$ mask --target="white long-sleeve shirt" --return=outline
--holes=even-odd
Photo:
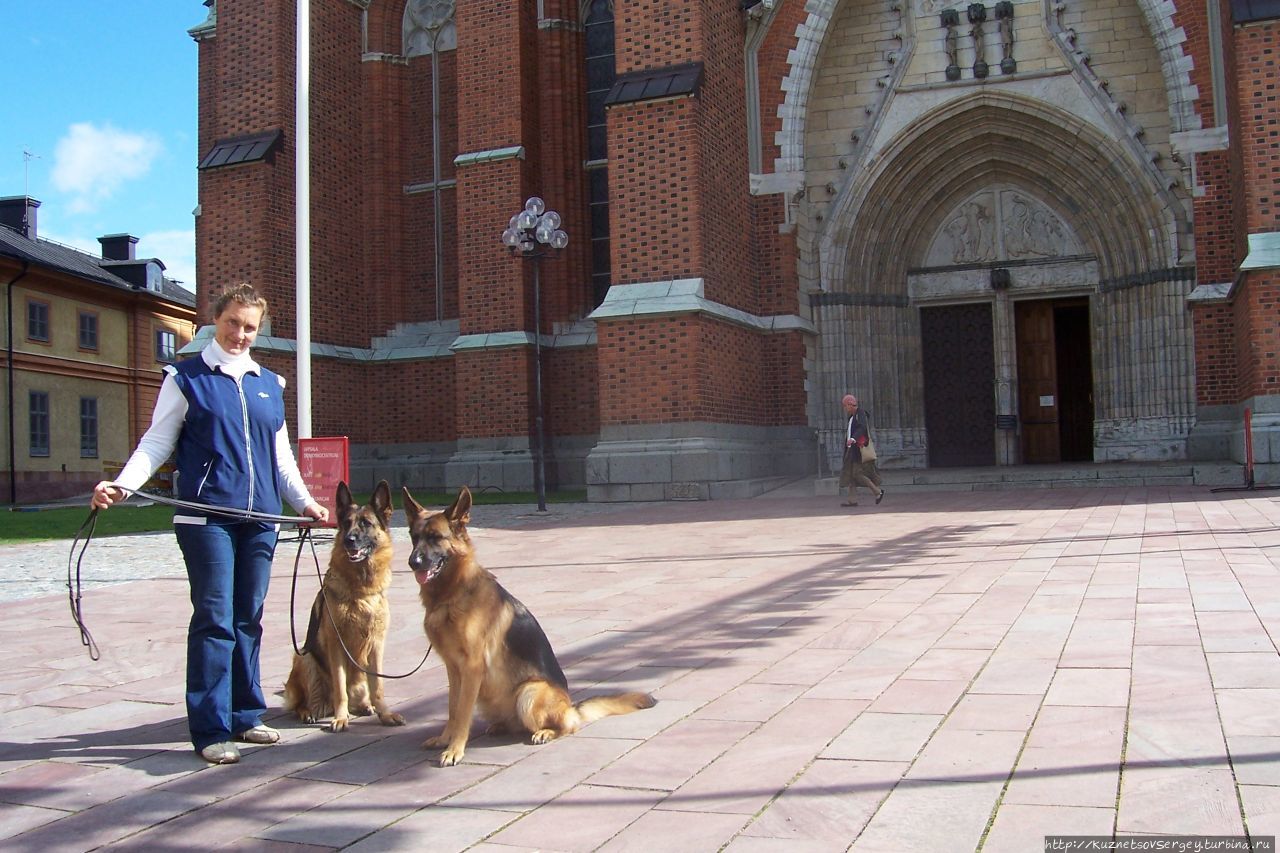
[[[131,490],[141,488],[170,456],[175,448],[187,414],[188,403],[171,374],[167,371],[157,398],[151,424],[115,481],[119,485]],[[314,500],[303,480],[290,444],[286,422],[275,434],[275,450],[282,497],[300,514]],[[231,356],[214,340],[200,353],[206,364],[238,380],[247,372],[259,373],[260,368],[247,351],[239,356]],[[189,519],[175,517],[175,522]]]

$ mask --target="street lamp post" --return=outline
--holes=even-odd
[[[535,488],[540,512],[546,512],[544,409],[542,393],[542,360],[540,310],[540,261],[548,254],[550,249],[561,250],[568,244],[568,234],[560,229],[561,217],[555,211],[547,209],[542,198],[535,196],[527,200],[523,209],[511,217],[508,228],[503,232],[501,238],[512,254],[533,262],[534,282],[535,409],[536,456],[535,475]]]

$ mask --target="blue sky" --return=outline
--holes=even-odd
[[[27,193],[42,202],[38,215],[38,235],[99,254],[98,236],[126,232],[140,238],[138,256],[159,258],[166,266],[166,274],[195,289],[193,210],[197,203],[197,45],[185,31],[205,20],[208,11],[200,0],[133,0],[110,4],[97,0],[0,0],[0,30],[5,42],[6,87],[0,101],[0,197],[24,194],[24,149],[38,156],[27,164]]]

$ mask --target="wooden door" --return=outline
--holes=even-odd
[[[1053,302],[1047,300],[1015,303],[1015,321],[1017,348],[1019,417],[1020,416],[1022,461],[1026,463],[1051,463],[1061,461],[1059,425],[1059,407]]]
[[[928,442],[928,462],[931,467],[987,466],[995,465],[995,431],[994,358],[992,310],[989,303],[921,308],[921,324],[925,419]]]

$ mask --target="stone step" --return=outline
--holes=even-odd
[[[1128,487],[1139,486],[1244,486],[1244,466],[1233,462],[1179,462],[1125,462],[917,469],[890,469],[881,471],[884,486],[895,491],[973,491],[1026,488]],[[834,495],[838,493],[838,476],[818,477],[814,482],[815,495]]]

